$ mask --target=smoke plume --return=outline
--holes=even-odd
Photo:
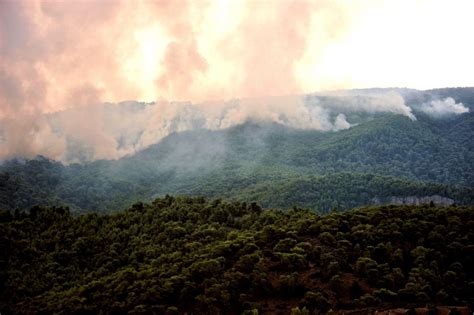
[[[149,103],[130,101],[116,104],[105,103],[76,107],[53,113],[24,116],[22,121],[4,119],[0,129],[1,156],[6,158],[16,156],[33,157],[38,154],[68,163],[90,161],[100,159],[116,159],[139,151],[157,142],[171,133],[200,129],[219,130],[249,121],[269,121],[295,128],[326,131],[347,129],[351,127],[344,113],[349,114],[356,112],[363,113],[393,112],[414,118],[410,108],[406,109],[404,104],[391,94],[372,96],[363,95],[351,96],[288,96],[239,99],[229,101],[193,103],[187,102],[153,102]]]
[[[454,99],[450,97],[443,100],[434,100],[428,103],[425,103],[420,106],[419,110],[431,116],[438,118],[446,116],[451,115],[461,114],[469,112],[469,108],[465,107],[462,103],[456,103]]]
[[[172,132],[201,128],[216,129],[225,128],[252,119],[268,120],[295,127],[322,130],[339,130],[351,126],[343,114],[358,111],[370,113],[387,111],[415,118],[399,94],[368,95],[332,95],[330,101],[316,95],[309,99],[298,96],[275,97],[281,95],[302,95],[312,78],[301,74],[301,70],[326,59],[332,46],[350,34],[352,26],[362,6],[341,0],[235,1],[152,0],[148,1],[100,1],[0,0],[0,160],[16,156],[31,157],[39,154],[66,162],[118,158],[144,148]],[[346,84],[320,78],[326,88],[351,87]],[[147,102],[121,102],[124,100],[143,100]]]

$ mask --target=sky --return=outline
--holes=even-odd
[[[4,130],[0,137],[0,143],[15,143],[14,147],[2,152],[19,152],[33,141],[27,136],[54,137],[54,131],[38,118],[45,114],[91,107],[99,104],[129,100],[164,103],[171,101],[199,102],[298,94],[332,90],[377,87],[406,87],[420,89],[441,87],[474,86],[474,44],[472,40],[474,0],[275,0],[271,1],[255,0],[171,0],[143,1],[107,0],[99,1],[85,0],[51,1],[29,0],[0,0],[0,123]],[[81,123],[70,118],[70,125],[80,128]]]
[[[471,39],[474,22],[470,15],[474,10],[474,1],[360,0],[349,1],[327,0],[304,1],[300,0],[248,1],[232,0],[198,1],[108,1],[73,0],[69,1],[0,0],[0,117],[38,110],[48,112],[99,101],[119,101],[131,99],[148,101],[163,100],[189,101],[227,99],[268,95],[279,95],[326,90],[373,87],[406,87],[422,89],[474,85],[474,43]]]

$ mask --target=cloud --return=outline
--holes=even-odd
[[[462,103],[456,103],[454,99],[449,97],[442,100],[434,100],[428,103],[422,104],[419,108],[419,110],[429,115],[437,118],[444,117],[450,115],[457,115],[469,112],[469,108],[465,107]]]
[[[30,157],[40,154],[67,162],[123,157],[160,140],[171,132],[200,128],[221,129],[252,119],[268,120],[294,127],[327,131],[347,127],[347,120],[341,115],[359,111],[368,113],[389,112],[416,118],[398,93],[367,94],[344,92],[332,93],[323,97],[316,95],[309,101],[298,96],[324,83],[324,88],[351,87],[350,80],[330,80],[325,76],[318,76],[328,65],[319,65],[330,56],[338,56],[337,62],[329,63],[331,72],[339,71],[350,57],[346,49],[344,54],[332,54],[336,45],[351,36],[353,24],[366,15],[360,13],[374,7],[371,3],[355,4],[340,0],[325,0],[263,1],[253,0],[193,1],[189,0],[101,1],[0,0],[0,159],[16,156]],[[146,103],[119,103],[125,100],[146,100]],[[357,47],[371,48],[357,43]]]
[[[311,102],[318,106],[331,108],[332,110],[346,113],[357,112],[375,113],[380,112],[388,112],[396,114],[400,114],[406,116],[412,120],[416,120],[416,117],[413,115],[412,110],[405,102],[403,96],[397,92],[390,90],[373,92],[369,90],[349,90],[337,91],[326,93],[315,93],[311,101]]]
[[[54,132],[51,127],[45,116],[41,115],[24,116],[19,120],[0,120],[0,159],[14,157],[33,157],[40,154],[58,160],[63,160],[63,155],[66,150],[66,140],[62,137]]]
[[[317,2],[303,0],[274,2],[252,1],[223,1],[215,2],[182,0],[130,1],[82,1],[0,0],[0,85],[1,157],[41,154],[56,158],[71,159],[72,143],[82,142],[94,148],[85,156],[91,159],[118,157],[160,139],[170,131],[184,129],[189,115],[210,114],[205,119],[210,126],[231,125],[238,116],[261,115],[269,105],[256,101],[250,105],[241,104],[245,110],[226,107],[226,101],[218,101],[208,108],[203,108],[213,100],[224,100],[247,97],[257,98],[269,95],[283,95],[302,91],[294,72],[296,65],[302,58],[307,48],[307,39],[315,19],[327,21],[332,13],[342,17],[347,9],[343,4],[325,0]],[[116,103],[129,99],[158,101],[159,106],[147,107],[143,113],[131,115],[136,121],[130,121],[123,110],[111,110],[103,106],[104,102]],[[138,142],[131,146],[128,139],[120,138],[121,126],[125,120],[130,130],[136,130],[133,124],[143,124],[151,128],[142,130]],[[347,26],[345,19],[334,23],[328,23],[319,33],[343,34]],[[171,101],[189,101],[200,104],[198,111]],[[296,119],[283,104],[275,105],[292,119]],[[217,119],[224,111],[224,121]],[[52,139],[42,139],[50,134]],[[182,121],[169,117],[181,117]]]
[[[32,157],[39,154],[68,163],[90,161],[100,159],[117,159],[136,152],[158,142],[171,133],[200,129],[218,130],[238,125],[250,120],[257,121],[270,121],[294,128],[327,131],[335,131],[349,128],[353,126],[347,121],[346,114],[390,112],[412,117],[411,110],[406,111],[402,102],[391,94],[372,96],[352,95],[340,92],[332,95],[304,96],[279,96],[238,99],[228,101],[195,103],[187,102],[154,102],[148,103],[132,101],[117,103],[103,103],[75,107],[59,112],[25,116],[21,119],[0,119],[0,157],[5,159],[13,156]],[[96,99],[93,92],[91,98]]]
[[[347,129],[351,127],[351,125],[347,120],[345,115],[343,114],[339,114],[336,118],[334,124],[334,129],[335,131]]]
[[[268,2],[258,1],[232,1],[214,2],[181,0],[173,1],[82,1],[64,2],[31,0],[0,1],[0,79],[3,87],[0,93],[0,118],[34,112],[52,112],[83,105],[82,99],[94,96],[94,101],[106,101],[117,102],[128,99],[153,101],[159,99],[197,101],[290,94],[301,91],[300,83],[295,75],[296,64],[303,58],[314,19],[329,20],[330,15],[342,16],[347,7],[332,1],[308,1],[304,0]],[[327,23],[319,33],[343,34],[348,24],[343,18],[336,23]]]

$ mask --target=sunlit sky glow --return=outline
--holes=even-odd
[[[135,99],[148,101],[161,100],[186,100],[195,101],[310,92],[325,90],[376,87],[406,87],[422,89],[458,86],[474,86],[474,44],[472,40],[474,1],[362,0],[358,1],[328,0],[302,1],[277,0],[273,1],[245,1],[231,0],[209,1],[74,1],[0,0],[0,118],[24,113],[49,112],[96,102]]]

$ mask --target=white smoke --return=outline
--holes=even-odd
[[[101,159],[116,159],[132,154],[158,142],[171,133],[200,129],[218,130],[228,128],[250,120],[275,122],[293,128],[326,131],[335,131],[350,128],[351,124],[347,119],[346,114],[388,112],[405,115],[411,119],[415,119],[409,107],[405,105],[402,98],[392,93],[372,95],[333,94],[329,96],[313,95],[309,97],[295,96],[269,97],[194,104],[189,102],[165,102],[147,103],[132,101],[115,104],[107,103],[76,107],[55,113],[33,115],[0,121],[0,160],[18,156],[29,158],[40,155],[67,163],[91,161]]]
[[[434,100],[428,103],[425,103],[420,106],[419,110],[431,116],[438,118],[443,117],[449,115],[457,115],[469,112],[469,108],[467,108],[461,103],[456,103],[454,99],[450,97],[443,100]]]
[[[404,115],[412,120],[416,120],[416,118],[412,112],[412,108],[405,104],[404,98],[397,92],[389,90],[386,92],[376,92],[353,90],[347,90],[321,94],[316,94],[314,102],[319,106],[330,108],[332,112],[352,113],[357,112],[374,113],[385,112]]]
[[[343,114],[339,114],[336,118],[334,124],[334,128],[332,128],[336,131],[341,130],[348,129],[352,126],[351,125],[347,120],[345,115]]]

